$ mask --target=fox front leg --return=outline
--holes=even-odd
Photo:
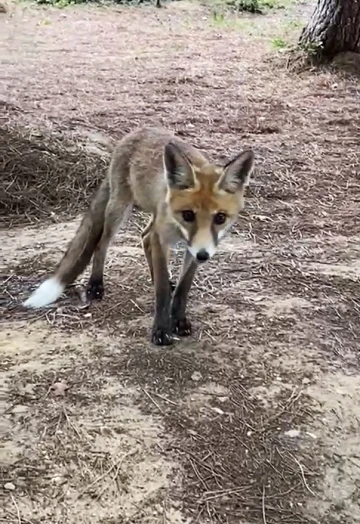
[[[173,341],[172,327],[170,311],[171,297],[171,287],[167,265],[167,258],[166,253],[160,241],[159,236],[155,230],[151,230],[150,241],[151,255],[155,293],[155,315],[151,339],[154,344],[161,346],[171,345]]]
[[[188,296],[197,268],[197,264],[189,252],[187,250],[184,256],[183,264],[179,281],[174,292],[171,308],[172,324],[174,333],[180,336],[189,336],[191,333],[191,324],[186,315],[186,309]]]
[[[143,247],[145,255],[148,265],[150,273],[152,283],[154,284],[154,274],[152,257],[151,250],[151,239],[153,223],[153,216],[149,223],[146,227],[141,234]],[[173,291],[175,290],[176,286],[172,280],[170,280],[170,294],[172,295]],[[168,264],[168,253],[167,251],[166,258]]]

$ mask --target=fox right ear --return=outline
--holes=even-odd
[[[166,179],[169,187],[179,189],[186,189],[195,186],[195,177],[193,169],[190,162],[178,147],[174,143],[170,142],[165,146],[163,159],[164,161],[164,166]]]
[[[252,150],[245,150],[227,164],[225,165],[223,174],[218,183],[221,188],[231,193],[236,192],[240,189],[247,186],[249,184],[250,176],[254,166],[254,154]]]

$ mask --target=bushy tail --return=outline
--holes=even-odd
[[[90,261],[96,246],[100,239],[102,234],[104,225],[105,209],[109,199],[109,182],[107,177],[101,185],[89,209],[83,218],[74,238],[71,242],[65,254],[59,264],[53,276],[42,283],[24,303],[24,307],[35,308],[40,308],[52,303],[60,297],[66,287],[73,282],[84,270]]]

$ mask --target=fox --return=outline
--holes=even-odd
[[[186,314],[188,297],[198,266],[204,264],[214,256],[219,244],[236,220],[244,205],[244,193],[253,171],[255,156],[251,149],[244,150],[224,165],[212,162],[198,149],[167,129],[159,127],[143,127],[126,134],[117,144],[113,151],[107,175],[101,183],[71,242],[52,275],[39,286],[23,304],[28,308],[41,308],[55,302],[86,268],[92,259],[92,267],[85,293],[89,302],[102,299],[104,294],[104,267],[109,246],[118,229],[125,224],[135,206],[149,215],[149,220],[141,235],[142,244],[154,290],[155,310],[151,335],[151,342],[159,347],[173,344],[174,336],[183,337],[191,335],[191,323]],[[185,246],[183,261],[178,280],[175,286],[171,283],[168,265],[170,249],[181,241]]]

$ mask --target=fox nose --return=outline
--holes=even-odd
[[[204,262],[208,260],[209,258],[210,257],[208,252],[204,249],[203,249],[198,252],[197,251],[196,257],[199,262]]]

